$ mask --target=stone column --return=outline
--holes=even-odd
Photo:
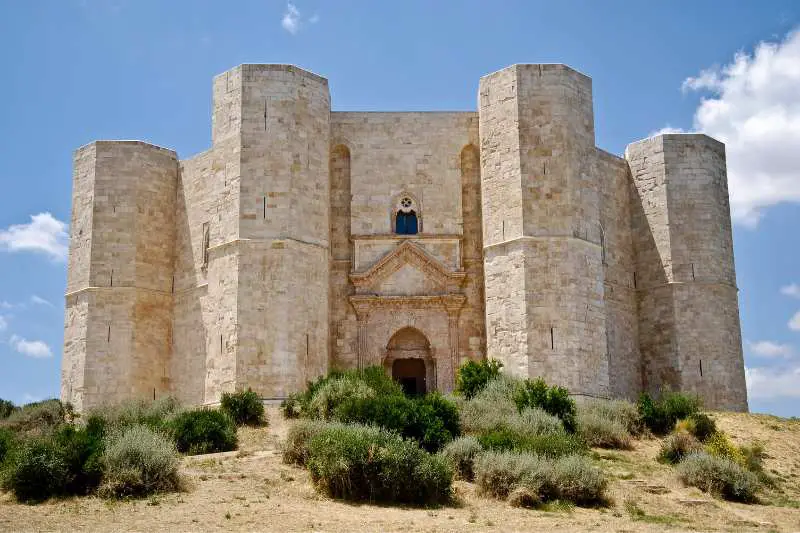
[[[452,390],[455,386],[456,371],[458,367],[459,355],[459,316],[461,308],[464,302],[462,298],[455,301],[445,301],[445,308],[448,318],[449,369],[445,369],[443,378],[447,380],[446,385],[446,391]]]
[[[359,306],[356,307],[357,321],[357,368],[360,370],[364,368],[368,355],[368,329],[369,313],[368,309]]]

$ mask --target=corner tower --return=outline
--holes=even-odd
[[[169,359],[172,331],[173,258],[175,243],[175,201],[178,163],[175,152],[138,141],[99,141],[78,149],[74,155],[73,197],[66,305],[64,352],[62,367],[62,400],[72,402],[79,411],[104,403],[133,398],[151,398],[169,393]]]
[[[654,394],[664,387],[697,393],[704,401],[706,408],[747,411],[747,397],[744,373],[724,144],[701,134],[666,134],[630,144],[625,151],[633,179],[632,229],[636,259],[635,280],[639,312],[640,346],[643,360],[645,389]]]
[[[607,395],[609,390],[605,324],[602,253],[598,178],[590,170],[595,151],[591,79],[563,65],[515,65],[481,78],[479,92],[479,112],[481,152],[481,185],[486,306],[487,355],[502,361],[509,372],[522,377],[541,377],[569,388],[574,394]]]
[[[238,156],[230,177],[237,185],[238,217],[235,241],[237,260],[235,326],[228,338],[220,340],[225,357],[235,357],[235,388],[252,388],[264,397],[282,397],[302,387],[307,381],[327,371],[328,361],[330,229],[329,225],[330,193],[329,175],[330,97],[326,79],[290,65],[260,65],[246,64],[216,78],[215,83],[214,146],[238,145],[233,150]],[[235,353],[224,353],[228,345]]]

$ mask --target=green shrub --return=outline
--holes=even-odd
[[[640,435],[644,429],[644,425],[640,417],[636,404],[625,400],[617,400],[591,399],[578,406],[578,415],[584,414],[588,414],[619,422],[631,436]]]
[[[48,433],[58,426],[66,422],[72,415],[72,407],[68,404],[62,404],[61,400],[53,399],[28,404],[14,411],[3,421],[2,425],[15,432],[34,436]]]
[[[53,436],[53,440],[63,460],[68,472],[63,489],[64,493],[74,495],[86,495],[96,490],[100,483],[103,471],[102,464],[102,456],[105,448],[104,443],[105,431],[101,428],[92,424],[85,427],[76,427],[72,425],[64,425],[57,430]]]
[[[745,457],[740,448],[733,443],[724,432],[718,431],[705,441],[705,452],[712,456],[727,459],[741,466],[745,467]]]
[[[740,447],[740,451],[744,459],[743,466],[748,470],[757,474],[763,473],[763,460],[765,456],[765,450],[763,444],[759,442],[754,442],[747,446]]]
[[[478,440],[483,447],[488,450],[525,452],[551,458],[577,454],[585,454],[587,450],[586,446],[581,440],[570,434],[555,434],[533,435],[521,434],[511,429],[504,428],[484,433],[478,436]]]
[[[173,491],[180,489],[180,480],[178,471],[179,461],[174,445],[163,436],[144,425],[134,425],[126,429],[117,437],[110,441],[103,456],[104,476],[100,490],[100,494],[105,497],[143,496],[157,492]]]
[[[524,481],[531,486],[540,481],[544,485],[551,464],[545,459],[533,454],[510,451],[487,451],[477,455],[474,464],[474,477],[478,493],[500,499],[505,499]],[[538,486],[534,493],[539,494]]]
[[[308,413],[310,417],[326,420],[332,419],[338,407],[344,402],[377,397],[375,391],[363,381],[348,375],[329,380],[316,389],[308,405]]]
[[[483,451],[483,447],[474,436],[464,436],[453,440],[444,447],[440,453],[446,459],[453,469],[457,477],[468,481],[472,481],[474,477],[474,462],[477,455]]]
[[[118,432],[135,425],[145,425],[153,430],[164,431],[169,421],[180,409],[180,403],[173,397],[166,397],[154,401],[144,400],[130,400],[115,404],[107,404],[91,409],[87,415],[87,422],[103,427],[106,432]]]
[[[282,446],[282,457],[284,463],[304,466],[308,458],[308,446],[312,437],[331,424],[316,420],[303,419],[293,423],[289,428],[286,439]]]
[[[427,394],[421,398],[417,398],[416,401],[429,408],[435,417],[442,421],[444,428],[451,436],[449,440],[461,434],[460,419],[458,409],[454,402],[437,392],[433,392]]]
[[[677,421],[688,417],[698,412],[701,406],[699,398],[695,396],[676,392],[664,391],[659,399],[654,400],[646,393],[641,393],[637,406],[641,418],[648,429],[657,435],[665,435],[673,429]]]
[[[0,465],[2,465],[6,456],[11,453],[11,452],[15,446],[16,442],[15,434],[11,430],[6,428],[0,427]]]
[[[576,428],[576,405],[566,388],[558,386],[549,387],[541,377],[534,380],[526,379],[520,388],[515,391],[514,400],[519,411],[528,408],[538,408],[561,419],[565,429],[569,432],[574,432]]]
[[[579,411],[576,422],[577,424],[577,433],[588,446],[615,449],[632,449],[631,437],[626,428],[617,420],[608,418],[597,412],[587,412]]]
[[[558,417],[549,414],[538,408],[525,408],[523,411],[505,421],[507,427],[519,434],[527,436],[550,435],[561,435],[565,433],[564,425]]]
[[[300,417],[302,413],[302,399],[303,395],[300,393],[292,393],[285,398],[280,404],[280,408],[283,415],[284,419],[295,419]]]
[[[347,500],[423,504],[433,504],[447,501],[451,495],[452,471],[444,458],[426,453],[415,443],[384,429],[369,426],[333,424],[323,429],[311,438],[308,448],[307,466],[315,485],[330,496]]]
[[[99,484],[102,474],[102,466],[100,460],[104,449],[103,432],[94,427],[77,427],[71,424],[62,424],[49,433],[17,442],[10,430],[0,430],[0,448],[7,442],[7,460],[5,466],[5,482],[21,501],[39,501],[55,495],[85,495],[95,490]]]
[[[472,361],[468,361],[461,365],[457,371],[455,392],[468,399],[472,398],[482,390],[486,386],[488,382],[498,377],[503,366],[501,362],[494,360],[482,360],[478,362]]]
[[[564,432],[564,426],[559,418],[549,414],[537,407],[525,407],[520,411],[513,399],[515,395],[523,386],[523,381],[502,375],[492,380],[474,397],[470,400],[461,402],[459,407],[462,431],[473,433],[483,433],[501,429],[512,429],[519,433],[532,435]]]
[[[17,409],[14,404],[10,401],[2,399],[0,399],[0,420],[7,418]]]
[[[33,437],[21,444],[6,460],[3,481],[3,488],[13,493],[18,500],[24,502],[38,502],[63,493],[69,478],[69,472],[62,453],[51,437]]]
[[[170,423],[170,431],[179,452],[192,455],[228,451],[236,449],[237,445],[236,425],[230,417],[221,411],[212,409],[197,409],[178,413]]]
[[[292,412],[304,417],[320,418],[319,403],[312,408],[312,401],[320,390],[331,387],[330,382],[340,380],[344,380],[348,382],[359,382],[372,390],[375,395],[382,396],[390,396],[403,395],[402,387],[390,377],[381,366],[371,366],[361,370],[354,369],[343,371],[335,370],[324,376],[320,376],[314,381],[307,384],[306,391],[293,395],[287,403],[293,407]]]
[[[259,395],[249,388],[245,391],[240,391],[233,393],[223,393],[221,400],[221,410],[230,416],[237,425],[244,425],[259,426],[266,425],[267,421],[264,406]]]
[[[701,452],[689,454],[677,467],[679,476],[685,485],[697,487],[704,491],[728,500],[749,503],[757,501],[757,492],[759,488],[759,483],[757,477],[734,462],[723,457],[715,457],[705,453]]]
[[[552,498],[572,502],[578,505],[589,505],[602,503],[605,499],[605,492],[608,482],[602,472],[593,466],[588,458],[583,456],[572,455],[559,458],[553,462],[553,467],[550,473],[549,484],[553,491]]]
[[[336,409],[335,418],[346,423],[358,423],[368,425],[376,425],[396,432],[402,436],[416,440],[428,451],[435,452],[460,433],[457,409],[453,404],[438,394],[434,393],[421,398],[408,398],[404,396],[380,396],[365,398],[356,398],[344,402]]]
[[[566,456],[556,459],[548,459],[529,453],[507,452],[486,452],[479,455],[475,461],[475,479],[479,493],[502,499],[509,497],[515,505],[535,505],[539,503],[554,500],[561,500],[583,505],[599,503],[604,501],[607,481],[601,472],[593,467],[589,459],[582,456]]]
[[[691,423],[692,427],[691,432],[696,438],[702,442],[705,442],[708,438],[717,433],[717,429],[715,421],[710,417],[703,413],[694,413],[687,418]]]
[[[657,458],[659,462],[670,464],[676,464],[691,453],[695,453],[702,450],[702,446],[698,440],[690,433],[683,431],[677,431],[669,435],[663,441]]]
[[[508,421],[520,414],[512,400],[496,400],[479,394],[470,400],[460,402],[459,412],[462,431],[472,433],[479,433],[507,427]]]

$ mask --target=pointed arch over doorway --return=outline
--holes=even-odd
[[[435,388],[435,366],[429,341],[423,333],[414,327],[405,327],[395,332],[387,343],[384,364],[385,369],[395,380],[399,382],[407,394],[424,394]]]

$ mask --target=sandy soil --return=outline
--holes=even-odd
[[[595,458],[612,480],[610,488],[611,506],[599,509],[559,508],[532,510],[511,507],[506,503],[478,497],[471,483],[456,482],[457,503],[453,506],[430,509],[407,508],[345,503],[323,497],[315,491],[303,469],[281,464],[279,446],[288,426],[276,409],[270,408],[270,428],[240,430],[241,451],[186,458],[183,465],[189,488],[183,493],[157,496],[143,500],[112,502],[93,497],[56,500],[33,506],[17,504],[8,494],[0,493],[0,531],[139,531],[155,533],[165,531],[301,531],[343,532],[358,531],[404,531],[459,532],[482,531],[596,531],[605,532],[672,531],[800,531],[800,422],[759,415],[715,413],[718,424],[740,444],[757,439],[765,443],[767,452],[766,469],[779,479],[779,490],[764,493],[764,504],[744,505],[716,500],[698,490],[681,486],[672,468],[655,462],[659,440],[639,440],[631,452],[595,450]]]

